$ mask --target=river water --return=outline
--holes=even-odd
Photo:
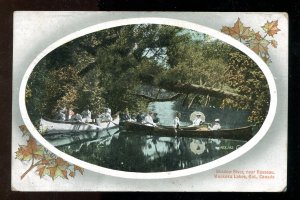
[[[142,134],[126,134],[126,132],[120,132],[118,127],[107,131],[86,133],[80,135],[75,134],[47,140],[62,151],[74,157],[87,162],[111,169],[132,172],[161,172],[179,170],[197,166],[213,161],[230,153],[246,143],[245,141],[218,139],[213,139],[189,137],[159,137]],[[173,102],[161,102],[148,105],[150,110],[157,112],[160,119],[160,123],[164,125],[172,125],[175,112],[180,111],[183,115],[181,124],[186,125],[190,124],[189,115],[193,110],[182,110]],[[223,121],[223,125],[227,127],[232,127],[246,124],[246,113],[237,113],[226,111],[214,110],[212,107],[211,110],[200,110],[213,116],[207,116],[206,119],[211,120],[217,117],[225,119],[228,118],[228,122]]]

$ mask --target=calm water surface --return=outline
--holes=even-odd
[[[90,141],[80,142],[76,142],[72,144],[58,147],[60,150],[74,157],[84,161],[104,167],[117,170],[135,172],[160,172],[184,169],[196,166],[213,161],[235,150],[246,142],[241,141],[197,138],[179,137],[158,137],[133,134],[127,135],[125,131],[120,133],[117,129],[114,133],[112,130],[108,133],[101,133],[97,135]]]
[[[62,151],[76,158],[99,166],[117,170],[133,172],[161,172],[178,170],[198,166],[210,162],[226,155],[235,150],[247,142],[242,141],[219,139],[209,139],[190,137],[159,137],[146,135],[140,132],[133,134],[128,134],[125,132],[120,132],[118,128],[107,131],[85,133],[81,134],[75,133],[53,138],[46,139]],[[149,104],[149,109],[158,112],[161,124],[166,125],[172,125],[174,113],[178,110],[173,102]],[[234,121],[235,116],[230,116],[230,123],[225,125],[228,127],[245,123],[241,118],[239,113]],[[186,125],[190,124],[188,118],[190,110],[183,113],[183,124]],[[224,116],[230,115],[227,112]]]

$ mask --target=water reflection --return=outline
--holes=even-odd
[[[81,160],[104,167],[117,170],[135,172],[160,172],[184,169],[207,163],[226,155],[245,143],[244,141],[196,138],[182,137],[160,137],[148,136],[143,133],[131,134],[129,135],[125,132],[121,132],[117,129],[109,131],[105,131],[98,133],[90,133],[90,138],[81,142],[79,141],[68,144],[60,145],[59,149],[64,152]]]

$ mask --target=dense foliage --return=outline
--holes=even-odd
[[[59,107],[64,107],[81,111],[88,105],[94,114],[99,112],[105,107],[109,107],[115,112],[127,109],[131,112],[146,110],[149,102],[173,100],[180,101],[187,107],[193,105],[227,107],[249,110],[253,113],[249,116],[249,122],[256,124],[261,124],[266,116],[269,106],[269,92],[266,80],[259,68],[250,58],[232,46],[203,34],[173,26],[145,24],[116,27],[89,34],[67,43],[53,51],[41,60],[35,68],[29,79],[26,90],[26,101],[29,114],[33,121],[37,121],[41,116],[52,117]]]

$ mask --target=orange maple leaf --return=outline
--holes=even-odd
[[[27,139],[27,145],[19,145],[18,151],[16,153],[16,158],[23,161],[27,161],[33,159],[31,158],[37,159],[41,159],[44,153],[44,149],[43,146],[39,145],[37,145],[36,140],[32,137],[30,137],[28,141]]]
[[[232,28],[225,26],[223,26],[221,30],[221,32],[222,32],[228,35],[233,36],[234,34],[234,30],[233,32]]]
[[[273,37],[273,35],[277,34],[277,32],[281,30],[277,28],[278,24],[278,20],[274,21],[273,21],[265,23],[264,26],[262,26],[263,29],[268,35]]]
[[[83,173],[84,169],[76,165],[74,165],[74,173],[77,169],[83,176]]]
[[[39,165],[36,171],[38,172],[38,173],[41,179],[44,175],[48,174],[46,175],[49,175],[50,171],[49,173],[49,169],[46,168],[48,167],[41,165],[40,167]]]
[[[236,39],[240,40],[241,39],[245,40],[250,38],[253,34],[253,31],[249,29],[251,28],[249,27],[245,27],[241,21],[240,22],[240,18],[237,18],[239,19],[235,22],[233,27],[229,27],[225,26],[222,27],[221,31],[231,36]]]
[[[75,175],[75,174],[72,170],[69,174],[69,176],[74,177]]]

